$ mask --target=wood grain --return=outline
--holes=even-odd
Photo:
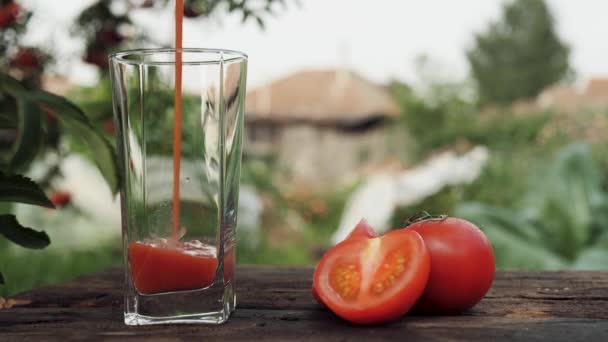
[[[243,266],[237,269],[237,310],[226,324],[218,326],[182,325],[144,327],[127,327],[122,322],[122,271],[116,269],[92,275],[63,284],[51,286],[20,294],[16,298],[30,300],[31,304],[0,311],[0,341],[98,341],[173,341],[210,340],[299,340],[339,340],[475,341],[608,341],[608,272],[498,272],[492,288],[484,300],[464,315],[448,317],[431,317],[409,316],[387,325],[372,327],[358,327],[344,322],[315,302],[310,293],[311,280],[313,269],[309,267]]]

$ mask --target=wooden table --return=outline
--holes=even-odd
[[[483,301],[465,315],[449,317],[405,317],[396,322],[382,326],[362,327],[351,325],[341,320],[315,302],[310,293],[312,267],[243,266],[238,268],[237,289],[238,307],[227,323],[221,326],[183,325],[140,327],[128,327],[123,324],[121,291],[122,271],[114,269],[55,286],[51,286],[20,294],[16,298],[33,300],[31,304],[0,311],[0,341],[87,340],[167,341],[238,340],[250,341],[263,340],[350,340],[463,341],[608,341],[608,272],[499,272],[491,290]]]

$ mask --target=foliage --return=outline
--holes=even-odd
[[[39,89],[32,88],[6,74],[0,73],[0,92],[3,108],[9,108],[13,105],[14,111],[8,110],[4,112],[5,122],[10,129],[16,131],[18,138],[13,142],[11,152],[0,161],[0,202],[10,202],[31,204],[50,208],[54,206],[37,183],[16,173],[26,171],[33,160],[43,150],[44,124],[42,112],[52,113],[53,117],[64,123],[70,133],[81,138],[90,149],[97,152],[95,161],[114,192],[117,192],[119,185],[116,161],[113,149],[99,132],[95,130],[81,110],[70,102],[63,98]],[[27,248],[44,248],[51,242],[46,232],[36,230],[20,225],[15,216],[7,213],[1,213],[0,218],[0,235],[13,242]]]
[[[402,221],[413,213],[424,210],[465,217],[479,224],[487,233],[495,247],[498,266],[502,268],[547,269],[573,268],[578,269],[605,269],[608,265],[608,246],[606,242],[608,222],[605,218],[606,192],[608,177],[604,177],[608,162],[604,152],[608,140],[603,133],[605,111],[582,112],[571,115],[549,112],[512,113],[508,108],[480,111],[464,99],[464,106],[456,92],[451,96],[421,95],[402,85],[394,84],[393,90],[403,109],[403,123],[414,137],[418,159],[426,158],[435,151],[445,148],[460,150],[479,143],[490,149],[490,158],[480,177],[470,184],[450,186],[414,205],[397,209],[392,220],[392,227],[402,227]],[[574,141],[590,141],[593,145],[578,144],[567,145]]]
[[[0,215],[0,235],[3,235],[7,239],[12,242],[26,248],[37,249],[41,249],[47,247],[50,242],[48,235],[44,232],[37,231],[30,228],[21,226],[14,215],[7,214],[5,215]]]
[[[428,152],[455,141],[458,137],[462,137],[464,132],[471,130],[476,121],[474,116],[476,112],[474,106],[461,98],[456,91],[457,85],[446,85],[442,87],[431,87],[429,92],[424,98],[405,84],[394,82],[391,87],[394,96],[402,109],[401,120],[403,126],[413,137],[416,143],[415,155],[420,159]]]
[[[37,156],[49,150],[58,151],[59,121],[63,124],[69,133],[80,137],[86,145],[97,153],[96,162],[113,190],[117,191],[119,184],[114,155],[111,146],[90,123],[80,109],[66,99],[39,89],[41,75],[50,58],[43,50],[35,47],[22,46],[21,39],[32,13],[13,0],[1,0],[0,5],[0,27],[2,31],[0,50],[0,136],[0,148],[2,152],[0,159],[0,228],[0,234],[9,241],[26,248],[42,249],[49,245],[50,239],[45,232],[22,226],[15,215],[10,214],[11,203],[24,203],[54,209],[54,205],[48,198],[39,184],[21,175],[26,172]],[[41,183],[47,183],[56,173],[56,167],[51,166]],[[0,273],[0,278],[4,283],[4,278]]]
[[[186,0],[184,3],[184,16],[188,18],[207,17],[212,15],[223,7],[229,13],[235,12],[241,14],[242,20],[244,23],[248,20],[255,20],[258,25],[262,28],[264,28],[264,19],[266,14],[273,14],[273,6],[275,3],[279,3],[285,6],[286,2],[285,0],[264,0],[260,1],[226,0]]]
[[[133,11],[159,8],[166,9],[174,5],[174,1],[162,0],[98,0],[82,11],[76,20],[73,30],[75,35],[85,39],[85,48],[83,61],[96,66],[105,74],[108,70],[108,53],[129,48],[153,45],[160,46],[169,46],[168,42],[156,42],[153,37],[138,29],[134,26],[130,15]],[[223,11],[229,13],[241,13],[243,22],[253,19],[260,27],[264,28],[264,20],[267,14],[272,14],[275,2],[285,5],[285,0],[240,1],[234,0],[184,0],[184,17],[192,19],[209,17],[216,13]]]
[[[25,31],[32,13],[13,0],[0,0],[0,30],[2,33],[0,36],[0,69],[6,69],[10,66],[20,69],[19,73],[29,76],[39,72],[44,68],[43,58],[41,50],[36,50],[30,47],[21,46],[20,41],[21,37]],[[23,77],[29,80],[30,77]]]
[[[43,109],[50,113],[64,125],[70,133],[82,139],[89,148],[96,153],[95,162],[114,193],[118,191],[119,185],[116,161],[113,149],[99,131],[94,128],[84,113],[74,104],[64,98],[39,89],[32,89],[15,79],[7,75],[0,74],[0,89],[5,95],[16,99],[19,105],[17,113],[12,113],[11,117],[14,122],[24,122],[21,126],[16,125],[23,136],[27,136],[32,125],[38,132],[41,118],[38,114],[36,122],[27,122],[22,119],[23,116],[32,115],[28,110],[34,111],[36,114]],[[16,142],[15,151],[19,152],[23,148],[30,148],[28,161],[32,161],[38,147],[22,139]],[[14,156],[7,166],[7,170],[11,172],[15,170]]]
[[[569,48],[560,39],[554,29],[554,18],[543,0],[516,0],[505,4],[501,20],[491,24],[487,32],[476,35],[475,45],[467,54],[473,76],[476,81],[481,103],[508,104],[517,99],[534,97],[545,87],[563,79],[570,72],[569,61]]]
[[[576,143],[567,146],[560,151],[554,160],[533,177],[531,185],[511,207],[502,207],[476,202],[463,203],[457,207],[455,213],[479,224],[489,237],[494,245],[499,267],[514,267],[526,269],[557,269],[561,268],[596,269],[606,268],[608,258],[608,194],[602,186],[606,182],[606,178],[593,158],[590,146],[586,144]]]
[[[472,144],[481,144],[500,151],[509,150],[514,150],[520,147],[531,147],[537,139],[541,129],[551,120],[553,113],[549,112],[530,113],[526,115],[516,116],[507,109],[480,115],[479,110],[470,100],[464,99],[459,90],[460,86],[456,83],[436,85],[431,88],[431,92],[423,97],[403,84],[395,83],[392,86],[393,93],[402,109],[401,120],[416,142],[416,154],[419,159],[426,158],[428,154],[452,144],[460,144],[465,148]]]

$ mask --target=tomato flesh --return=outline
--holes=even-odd
[[[320,300],[339,316],[354,323],[363,324],[376,324],[393,320],[405,314],[414,304],[423,292],[430,272],[430,257],[422,239],[418,234],[412,231],[399,230],[390,232],[381,237],[362,239],[348,239],[333,248],[325,254],[317,266],[313,280],[313,288]]]
[[[407,265],[406,257],[404,251],[398,249],[390,253],[385,258],[379,270],[378,269],[373,277],[374,281],[371,288],[372,295],[378,296],[388,289],[391,288],[404,272]]]
[[[345,239],[344,241],[352,239],[358,239],[362,238],[367,239],[377,237],[378,235],[374,229],[369,224],[366,219],[363,218],[353,229]],[[312,291],[312,295],[320,304],[325,305],[322,301],[317,293],[315,288],[313,286]]]
[[[360,238],[368,239],[373,238],[378,236],[378,233],[368,224],[366,219],[361,219],[353,229],[348,235],[344,241],[352,239],[362,239]],[[313,286],[312,291],[312,295],[320,305],[325,305],[319,296],[316,289]]]
[[[351,301],[356,299],[359,295],[361,278],[361,271],[359,267],[353,263],[337,264],[330,272],[330,285],[333,290],[336,291],[341,298],[346,301]]]

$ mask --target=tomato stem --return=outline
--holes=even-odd
[[[444,214],[438,215],[432,215],[430,214],[426,211],[421,211],[416,213],[407,219],[403,224],[403,226],[408,226],[412,224],[417,222],[430,220],[435,221],[442,221],[444,220],[449,216]]]

